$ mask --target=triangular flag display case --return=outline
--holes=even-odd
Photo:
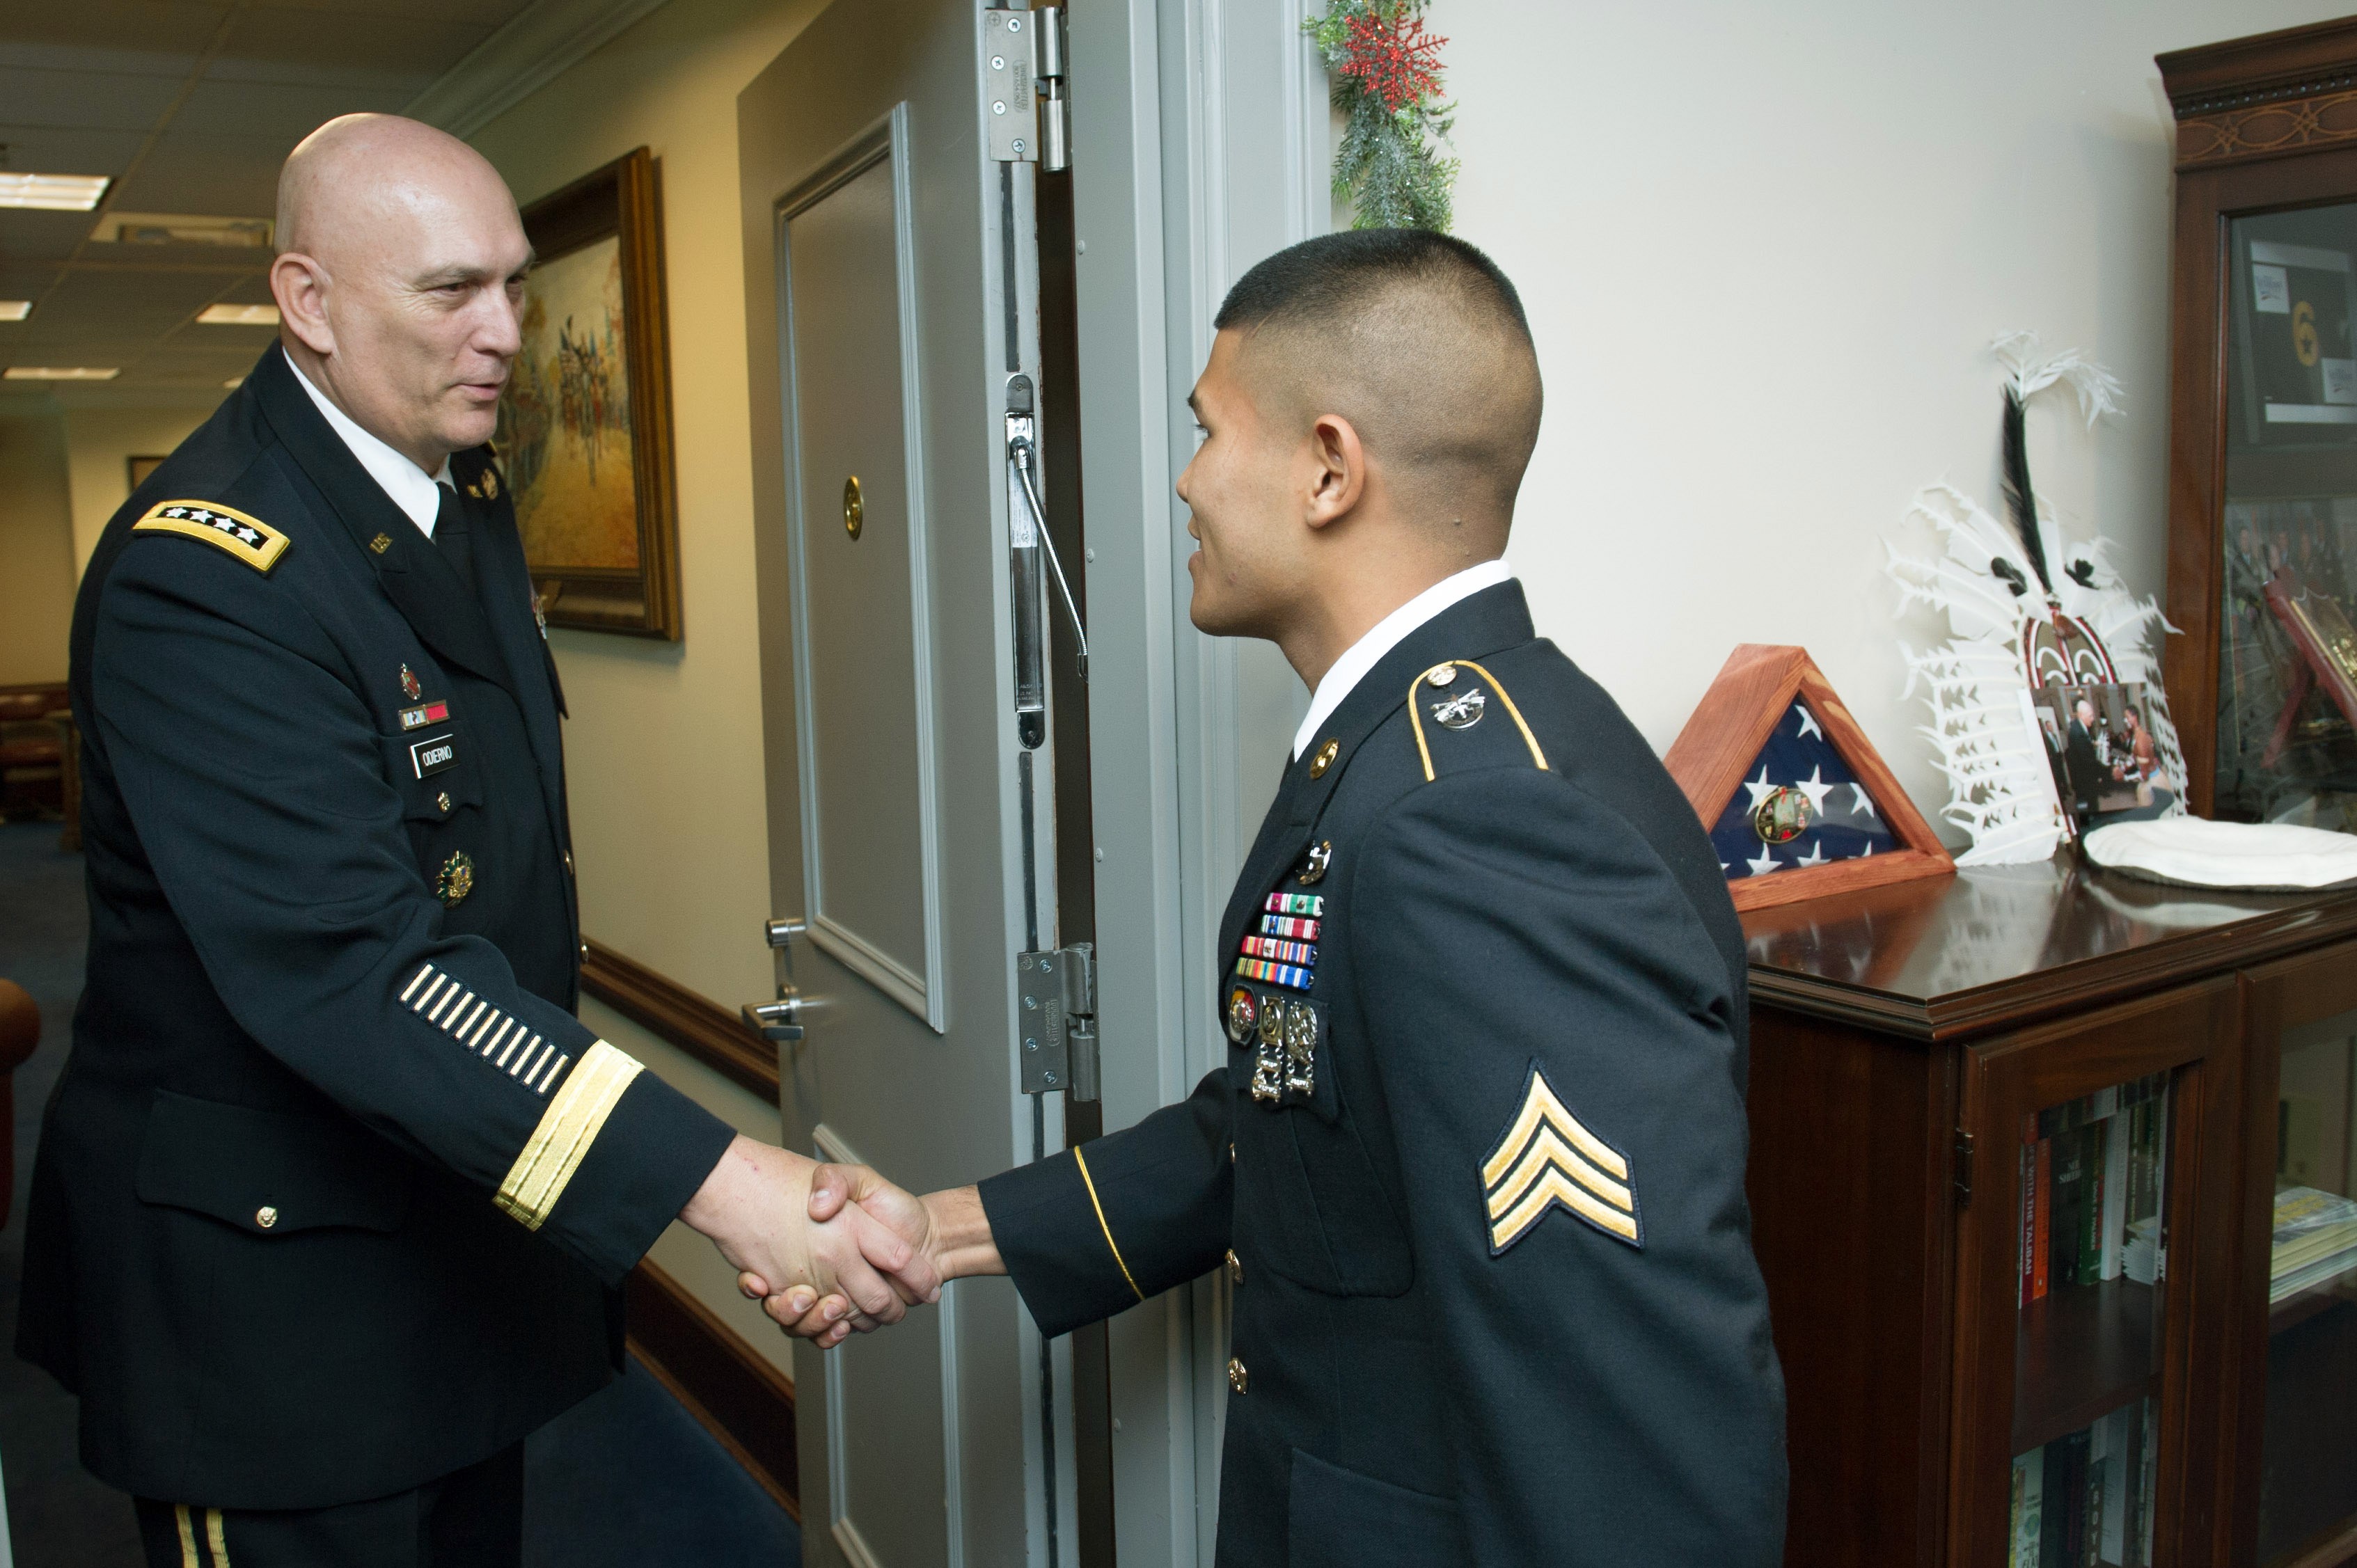
[[[1755,909],[1903,881],[1953,875],[1953,861],[1803,648],[1747,644],[1735,650],[1663,760],[1710,833],[1738,910]]]

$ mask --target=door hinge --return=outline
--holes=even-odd
[[[982,81],[992,160],[1001,162],[1037,162],[1049,173],[1062,172],[1070,167],[1070,134],[1065,11],[1059,5],[1028,10],[985,9]]]
[[[1954,1188],[1956,1204],[1961,1208],[1968,1205],[1973,1193],[1975,1136],[1971,1132],[1957,1130],[1954,1134],[1953,1153],[1954,1160]]]
[[[1017,979],[1022,1086],[1025,1093],[1068,1090],[1074,1101],[1093,1101],[1100,1098],[1092,946],[1077,944],[1058,950],[1022,952],[1017,958]]]

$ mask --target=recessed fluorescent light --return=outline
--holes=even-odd
[[[0,208],[86,211],[94,209],[111,182],[111,177],[24,174],[0,171]]]
[[[135,213],[112,209],[102,216],[90,235],[97,242],[136,244],[195,244],[236,248],[265,248],[271,242],[274,223],[266,219],[188,214]]]
[[[259,326],[277,326],[280,320],[279,308],[274,305],[237,305],[217,304],[205,307],[195,319],[200,324]]]
[[[0,300],[0,321],[20,321],[27,318],[32,307],[32,302],[27,300]]]
[[[0,372],[0,379],[11,381],[106,381],[117,378],[121,372],[119,368],[11,366]]]

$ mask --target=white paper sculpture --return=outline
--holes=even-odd
[[[2009,526],[1951,484],[1936,483],[1919,492],[1907,516],[1929,521],[1945,539],[1944,556],[1928,559],[1904,554],[1886,541],[1888,572],[1900,588],[1903,608],[1917,603],[1947,616],[1951,639],[1921,654],[1900,644],[1910,672],[1905,695],[1926,684],[1936,765],[1951,783],[1951,800],[1939,814],[1973,835],[1973,848],[1956,857],[1960,865],[2021,864],[2050,858],[2063,835],[2063,818],[2047,754],[2028,706],[2032,687],[2056,678],[2069,684],[2145,682],[2154,745],[2181,814],[2186,767],[2159,681],[2158,637],[2169,628],[2155,599],[2135,597],[2113,568],[2103,539],[2068,544],[2030,489],[2022,442],[2022,410],[2029,399],[2060,383],[2074,391],[2089,430],[2103,413],[2120,413],[2117,380],[2072,349],[2040,357],[2032,333],[2000,334],[1992,348],[2008,371],[2006,405],[2007,489],[2016,526]]]

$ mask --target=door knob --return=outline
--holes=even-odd
[[[767,945],[772,949],[784,949],[796,940],[804,937],[807,932],[807,924],[802,918],[770,918],[764,923],[764,933]]]
[[[786,993],[777,1001],[745,1004],[740,1011],[745,1022],[765,1039],[776,1043],[793,1043],[804,1039],[805,1031],[801,1020],[801,997],[790,987],[780,987]]]

